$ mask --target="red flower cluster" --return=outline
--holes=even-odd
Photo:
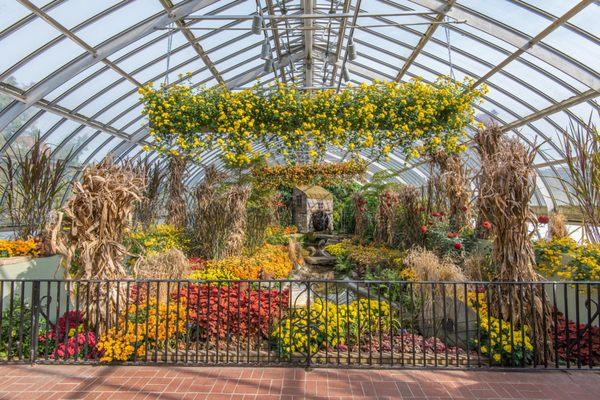
[[[280,317],[288,307],[289,301],[289,292],[287,288],[280,291],[276,289],[253,289],[248,287],[246,283],[239,283],[221,287],[206,284],[190,285],[189,292],[187,287],[181,289],[179,293],[173,293],[172,299],[185,298],[189,307],[189,319],[197,321],[199,328],[204,335],[214,339],[218,337],[224,338],[228,335],[244,337],[261,335],[265,337],[269,334],[271,326],[278,321]]]
[[[461,250],[463,247],[462,243],[458,242],[454,243],[454,248],[457,250]]]
[[[541,224],[547,224],[549,221],[549,217],[546,215],[539,215],[538,218],[538,222]]]
[[[553,341],[558,351],[559,357],[563,360],[568,360],[574,363],[579,362],[585,366],[589,366],[590,362],[594,366],[600,365],[600,327],[596,326],[592,326],[589,330],[585,330],[585,324],[581,323],[578,328],[576,323],[572,321],[567,322],[563,314],[557,311],[557,327],[552,331]]]
[[[492,225],[491,222],[490,222],[486,220],[482,223],[482,227],[484,230],[488,230],[491,229]]]
[[[423,225],[422,224],[421,228],[420,228],[422,233],[426,233],[428,229],[427,226]]]
[[[79,358],[93,358],[95,354],[96,338],[94,332],[88,330],[86,321],[80,311],[70,311],[59,318],[56,324],[47,332],[38,336],[38,340],[41,352],[48,352],[50,358],[55,359],[68,359],[76,357]]]

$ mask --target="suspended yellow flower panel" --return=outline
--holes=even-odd
[[[408,82],[394,82],[365,84],[340,90],[305,91],[279,83],[266,89],[259,87],[233,92],[222,86],[197,90],[185,85],[155,88],[150,85],[140,89],[144,106],[143,113],[148,116],[155,150],[166,154],[181,155],[197,160],[204,151],[219,149],[224,161],[233,166],[244,167],[260,158],[268,158],[270,154],[276,153],[291,161],[298,150],[307,150],[313,160],[322,159],[329,145],[344,148],[352,155],[367,149],[379,157],[398,149],[410,157],[418,157],[424,152],[435,152],[443,150],[451,154],[465,149],[460,143],[466,126],[473,121],[474,110],[471,104],[479,102],[486,91],[485,87],[470,90],[470,81],[457,82],[445,77],[430,85],[417,78]]]

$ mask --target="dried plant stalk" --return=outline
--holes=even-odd
[[[126,232],[131,228],[132,214],[136,203],[142,200],[142,193],[144,185],[144,178],[138,174],[128,165],[115,165],[109,160],[105,160],[99,164],[89,166],[83,171],[82,180],[73,184],[73,194],[64,209],[59,215],[52,233],[51,241],[53,250],[63,256],[66,267],[72,272],[74,278],[89,279],[121,279],[128,276],[123,262],[128,250],[122,245]],[[90,285],[90,309],[86,311],[88,319],[97,324],[103,329],[109,326],[114,307],[116,302],[118,289],[113,285]],[[83,282],[79,290],[88,290]],[[76,256],[76,269],[71,268]],[[101,304],[100,309],[96,309],[97,304]]]
[[[550,215],[549,224],[549,230],[548,234],[549,238],[553,240],[568,237],[568,231],[566,225],[566,218],[561,212],[555,212]]]
[[[460,268],[447,258],[440,259],[434,252],[418,247],[409,250],[403,261],[405,265],[411,269],[415,277],[415,281],[428,282],[465,282],[466,278]],[[426,320],[433,320],[433,313],[434,303],[443,301],[443,285],[436,285],[432,290],[416,291],[422,302],[424,316]],[[458,298],[464,298],[464,292],[462,285],[458,285],[457,294]]]
[[[246,207],[251,191],[249,185],[239,185],[228,187],[225,183],[227,175],[218,171],[212,165],[206,168],[204,180],[195,190],[196,210],[194,214],[193,231],[193,247],[195,252],[203,258],[216,259],[241,254],[245,238],[246,218]]]
[[[398,216],[399,196],[397,192],[388,186],[379,194],[378,199],[379,204],[375,218],[375,229],[374,236],[375,240],[386,244],[392,247],[395,243],[395,233],[397,230]]]
[[[438,167],[440,171],[439,177],[445,199],[447,199],[450,228],[453,232],[458,232],[468,225],[469,217],[469,206],[471,195],[468,178],[468,171],[460,155],[449,155],[443,152],[439,152],[432,156],[432,160]]]
[[[185,188],[183,183],[187,162],[185,158],[172,156],[169,159],[168,171],[169,169],[168,184],[167,217],[167,223],[176,227],[183,227],[186,225],[187,213],[186,214],[187,206],[185,199]]]
[[[412,186],[403,186],[398,191],[398,203],[400,207],[398,214],[398,233],[400,246],[405,249],[422,244],[423,240],[423,235],[420,229],[423,222],[422,203],[422,199],[418,189]]]
[[[493,124],[485,127],[479,130],[473,138],[476,144],[475,148],[479,156],[481,165],[483,166],[492,162],[494,157],[498,153],[499,143],[502,136],[502,131],[498,125]],[[477,227],[481,227],[484,221],[490,221],[490,211],[493,206],[490,199],[481,195],[481,187],[485,178],[482,174],[483,168],[481,172],[476,176],[476,180],[479,192],[476,198],[477,209],[478,213],[477,218]],[[481,238],[486,238],[492,233],[493,227],[492,229],[484,230],[479,230],[479,234]]]
[[[166,252],[154,254],[149,256],[143,255],[139,257],[134,265],[134,275],[136,279],[166,280],[177,279],[185,279],[189,274],[191,270],[189,260],[181,250],[173,248]],[[151,297],[155,297],[164,302],[168,301],[166,290],[161,290],[159,294],[157,286],[150,284],[148,288],[145,284],[137,285],[142,294],[146,294],[148,290]]]
[[[354,209],[355,225],[355,235],[360,238],[363,238],[366,234],[368,226],[368,222],[366,210],[366,201],[363,195],[358,193],[352,197],[352,201]]]
[[[535,189],[535,171],[533,164],[536,149],[528,149],[519,140],[502,137],[497,144],[498,148],[497,153],[488,155],[482,165],[480,181],[480,195],[486,207],[485,212],[495,228],[495,237],[493,245],[492,258],[497,269],[494,280],[504,282],[529,282],[538,281],[540,277],[534,269],[535,257],[528,223],[536,223],[535,216],[530,209],[529,204]],[[512,322],[517,326],[524,324],[530,325],[535,321],[536,340],[538,361],[543,359],[544,335],[540,334],[544,328],[544,321],[549,334],[552,321],[549,311],[550,307],[545,308],[548,312],[544,314],[543,301],[539,287],[534,289],[529,284],[519,288],[523,290],[522,296],[514,286],[501,286],[492,292],[492,302],[491,313],[495,316]]]
[[[152,163],[146,158],[138,161],[137,163],[133,164],[133,168],[141,175],[145,177],[146,184],[143,193],[143,199],[136,207],[134,215],[134,220],[136,224],[147,227],[155,223],[157,219],[159,207],[161,203],[161,195],[160,190],[165,177],[157,163]]]

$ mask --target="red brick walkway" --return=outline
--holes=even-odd
[[[240,399],[244,400],[283,399],[291,400],[350,399],[548,399],[595,400],[600,399],[600,374],[587,372],[511,372],[467,371],[419,371],[411,370],[377,371],[316,369],[308,373],[301,369],[251,368],[157,367],[27,366],[1,366],[0,371],[0,399],[148,399]]]

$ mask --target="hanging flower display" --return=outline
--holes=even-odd
[[[304,91],[279,83],[265,89],[259,87],[233,92],[222,86],[197,91],[186,85],[153,88],[151,84],[139,89],[144,105],[143,114],[148,116],[154,149],[166,154],[182,155],[199,161],[205,151],[220,150],[222,159],[231,166],[244,167],[274,152],[289,160],[294,160],[298,151],[307,152],[311,159],[321,159],[329,146],[340,147],[352,155],[367,150],[377,156],[385,156],[397,148],[410,158],[418,157],[423,153],[443,150],[450,154],[465,150],[460,142],[467,124],[473,122],[474,111],[471,104],[479,101],[486,91],[485,87],[468,90],[470,81],[457,82],[443,76],[432,85],[417,79],[405,82],[363,84],[337,92],[333,90]]]

